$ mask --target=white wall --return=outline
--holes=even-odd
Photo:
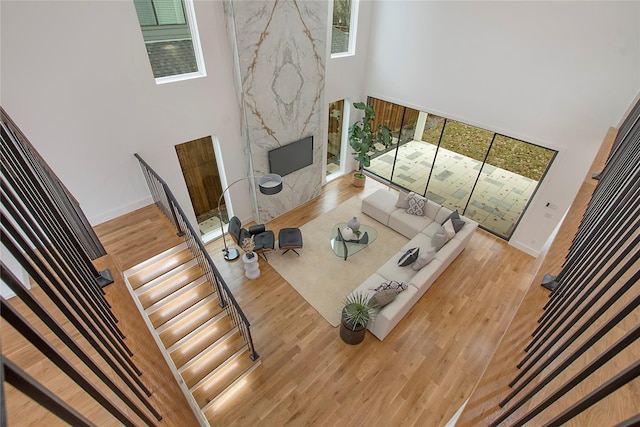
[[[511,243],[536,254],[572,199],[608,127],[617,125],[640,88],[640,7],[638,2],[472,2],[362,1],[356,57],[327,60],[325,104],[338,99],[364,100],[367,95],[383,98],[560,150],[560,154]],[[96,224],[149,203],[149,194],[133,154],[137,151],[166,179],[184,208],[194,217],[173,145],[209,135],[219,138],[229,183],[248,174],[241,134],[237,97],[234,91],[233,66],[221,1],[196,1],[196,10],[208,77],[158,86],[154,82],[132,1],[5,1],[0,1],[0,102],[80,202],[91,222]],[[230,190],[235,213],[245,220],[253,215],[247,187],[240,183]],[[555,212],[544,207],[547,201],[559,205]]]
[[[163,85],[155,84],[132,1],[3,1],[1,5],[1,104],[77,198],[93,225],[150,203],[150,195],[133,154],[137,152],[166,180],[193,221],[195,217],[173,145],[209,135],[219,138],[225,163],[229,182],[247,174],[241,141],[238,102],[233,87],[231,56],[221,2],[197,1],[195,6],[206,66],[207,77]],[[238,216],[252,217],[251,201],[244,195],[232,198]],[[237,184],[230,195],[245,193],[247,189]]]
[[[534,255],[538,253],[572,201],[609,127],[617,125],[640,89],[640,2],[454,2],[376,1],[374,10],[367,70],[366,94],[475,125],[560,151],[557,158],[511,240],[512,244]],[[557,209],[546,208],[547,201],[557,205]]]
[[[335,57],[327,60],[326,69],[326,100],[327,107],[325,113],[326,122],[328,123],[328,103],[345,99],[351,103],[362,101],[366,103],[367,94],[364,87],[367,70],[367,61],[370,43],[371,20],[374,2],[360,0],[356,36],[356,47],[353,55]],[[343,126],[348,126],[356,120],[358,111],[352,108],[345,113]],[[357,164],[353,159],[350,147],[347,146],[347,158],[350,163],[346,167],[347,171],[357,168]],[[330,58],[331,43],[328,42],[327,54]],[[329,28],[329,41],[331,32]],[[332,20],[328,19],[330,25]]]

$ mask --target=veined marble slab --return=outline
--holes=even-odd
[[[283,177],[284,188],[282,192],[274,196],[257,195],[259,220],[264,222],[280,215],[320,194],[322,179],[322,113],[326,107],[324,101],[324,88],[328,15],[328,3],[324,1],[296,1],[292,0],[254,1],[228,1],[225,10],[235,29],[235,40],[231,40],[237,49],[241,88],[242,107],[245,119],[246,138],[253,164],[253,175],[259,176],[269,172],[268,151],[298,140],[310,135],[314,136],[313,165]]]

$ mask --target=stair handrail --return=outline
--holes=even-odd
[[[220,307],[225,309],[233,322],[238,328],[250,352],[251,360],[257,360],[259,356],[255,349],[250,330],[250,323],[205,248],[203,243],[187,219],[182,208],[166,183],[138,154],[134,153],[139,162],[155,203],[175,227],[179,236],[183,237],[187,245],[196,258],[206,277],[215,288],[220,298]]]

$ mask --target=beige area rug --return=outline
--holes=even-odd
[[[374,272],[406,243],[408,239],[365,215],[361,213],[361,198],[354,197],[330,211],[302,226],[303,248],[298,250],[300,257],[290,251],[283,255],[276,251],[268,255],[270,265],[297,290],[300,295],[310,304],[334,327],[339,326],[344,298]],[[366,248],[344,260],[336,255],[330,246],[331,232],[335,224],[349,221],[355,215],[361,223],[373,227],[378,233],[377,239]]]

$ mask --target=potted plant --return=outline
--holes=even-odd
[[[245,276],[250,279],[254,279],[260,276],[260,271],[259,267],[258,258],[254,250],[255,246],[254,237],[253,235],[249,238],[244,238],[241,247],[245,253],[242,258],[244,264],[245,272]]]
[[[390,146],[392,142],[392,135],[390,130],[386,125],[379,124],[375,132],[372,127],[372,123],[375,116],[374,108],[361,102],[353,104],[354,108],[364,111],[364,115],[361,120],[357,121],[349,127],[348,133],[349,143],[353,151],[354,158],[358,163],[358,171],[353,174],[352,184],[355,186],[363,186],[366,178],[362,171],[364,167],[369,167],[371,158],[369,153],[376,142],[382,145],[386,148]]]
[[[256,255],[253,251],[255,247],[254,236],[252,234],[250,238],[244,238],[241,246],[243,250],[245,253],[247,259],[251,259]]]
[[[366,328],[368,321],[374,317],[376,311],[377,305],[368,294],[360,292],[354,292],[345,298],[340,328],[340,335],[344,342],[353,345],[360,343],[364,339]]]

